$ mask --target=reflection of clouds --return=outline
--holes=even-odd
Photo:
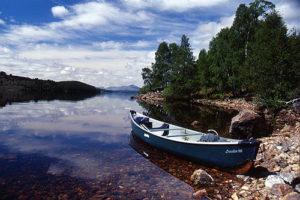
[[[103,190],[103,184],[108,182],[118,186],[121,185],[125,188],[130,188],[134,187],[140,190],[145,188],[150,193],[157,193],[157,191],[164,193],[169,192],[169,188],[185,188],[181,191],[192,191],[191,187],[149,162],[129,147],[130,121],[128,117],[129,111],[132,108],[142,113],[142,109],[135,101],[129,100],[129,95],[112,95],[101,95],[93,98],[78,102],[56,101],[43,101],[36,103],[33,102],[9,105],[0,109],[0,128],[6,131],[0,132],[0,160],[1,158],[1,148],[13,154],[29,154],[32,159],[38,154],[38,160],[42,163],[44,158],[50,158],[51,161],[45,171],[49,174],[55,176],[68,176],[86,180],[92,181],[97,189]],[[24,160],[23,164],[32,165],[29,160]],[[155,183],[150,189],[145,187],[153,182]],[[42,169],[46,165],[41,165]]]
[[[128,108],[139,109],[139,107],[135,101],[130,101],[128,96],[120,98],[112,98],[108,95],[101,95],[101,96],[83,101],[76,102],[60,101],[53,101],[49,102],[45,101],[41,101],[37,103],[23,103],[5,106],[0,111],[0,126],[2,130],[6,130],[13,129],[17,127],[26,129],[53,130],[61,131],[66,130],[66,131],[71,130],[76,132],[81,131],[101,132],[106,131],[122,133],[124,132],[124,127],[130,128],[130,123],[123,117],[128,115]],[[112,126],[115,128],[103,129],[105,127],[110,127]],[[88,123],[88,127],[83,125]]]
[[[61,175],[66,169],[66,167],[65,166],[58,163],[51,163],[51,165],[50,165],[48,170],[47,173],[49,173],[53,175]]]
[[[136,102],[129,100],[129,96],[117,95],[102,95],[82,101],[75,102],[65,101],[44,101],[24,103],[17,103],[12,105],[8,105],[0,109],[0,126],[2,131],[0,135],[0,144],[9,149],[9,151],[30,154],[38,153],[58,160],[60,161],[51,163],[47,173],[54,174],[61,174],[67,171],[71,176],[83,178],[95,178],[100,179],[105,175],[111,175],[114,171],[114,166],[122,165],[122,160],[133,154],[133,150],[124,150],[128,143],[128,136],[130,132],[130,122],[128,118],[129,109],[142,110]],[[117,158],[112,161],[111,157]],[[83,171],[88,169],[88,173]]]

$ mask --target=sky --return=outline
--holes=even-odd
[[[145,67],[150,67],[154,60],[157,47],[162,41],[180,43],[180,39],[183,34],[187,35],[193,49],[194,56],[197,58],[199,51],[204,48],[208,49],[209,42],[221,29],[232,25],[237,7],[242,3],[248,4],[253,1],[227,0],[100,0],[0,0],[0,70],[10,74],[32,78],[49,79],[57,81],[68,80],[78,80],[98,87],[119,86],[134,84],[141,87],[143,83],[141,76],[141,70]],[[300,31],[300,0],[275,0],[272,1],[283,18],[289,30],[295,29]]]

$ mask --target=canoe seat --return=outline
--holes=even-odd
[[[149,118],[143,117],[137,117],[134,119],[139,125],[143,124],[149,129],[153,128],[152,127],[152,122],[149,121]]]
[[[220,137],[217,135],[208,133],[204,135],[197,141],[200,142],[215,142],[219,141]]]
[[[145,122],[149,122],[149,118],[143,117],[136,117],[133,119],[137,122],[135,123],[142,124]]]
[[[151,128],[151,130],[160,129],[169,129],[169,124],[165,123],[164,123],[159,127]],[[167,136],[169,134],[169,130],[164,130],[164,131],[162,135],[163,136]]]

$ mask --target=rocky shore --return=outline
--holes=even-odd
[[[161,105],[164,100],[162,93],[162,92],[157,91],[155,92],[149,92],[145,94],[140,94],[134,97],[139,101],[142,102],[146,102],[146,103],[159,106],[160,105]]]
[[[300,199],[300,115],[291,110],[283,110],[273,116],[271,116],[265,111],[261,113],[266,120],[273,119],[273,132],[266,137],[258,138],[263,142],[256,158],[261,158],[261,160],[256,162],[252,170],[247,175],[236,175],[241,180],[241,184],[234,183],[232,186],[234,188],[234,192],[230,198],[234,200],[241,199],[251,200],[249,199],[265,200],[269,199],[298,200]],[[226,108],[234,109],[240,111],[246,109],[258,112],[258,106],[254,103],[249,102],[243,99],[222,101],[210,100],[204,100],[194,100],[193,103],[207,105],[211,105]],[[153,92],[146,94],[137,96],[136,99],[150,104],[159,105],[164,101],[161,92]],[[194,199],[200,199],[204,197],[208,200],[210,195],[206,193],[206,191],[201,190],[201,195],[195,192]]]

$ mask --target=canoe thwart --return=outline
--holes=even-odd
[[[166,137],[177,137],[190,136],[194,136],[201,135],[202,137],[203,133],[196,133],[194,134],[187,134],[173,135],[169,135]]]

